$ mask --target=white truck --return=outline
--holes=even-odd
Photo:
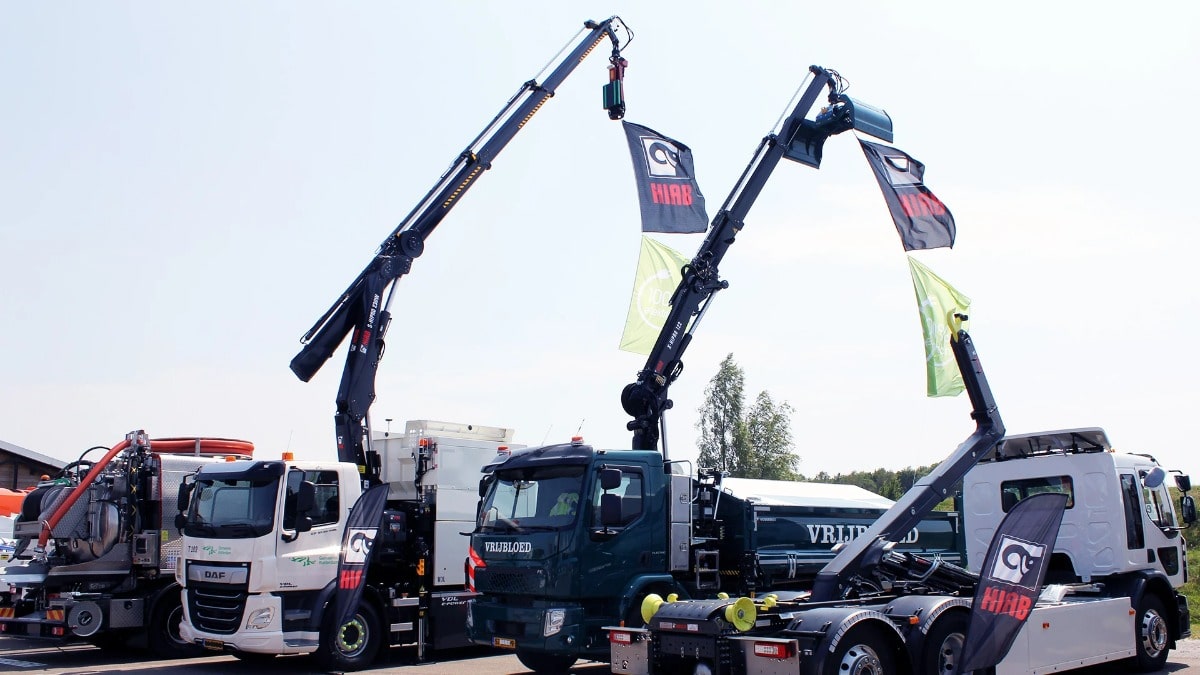
[[[179,588],[174,579],[182,538],[170,515],[179,485],[202,466],[225,461],[227,456],[250,457],[254,446],[246,441],[211,438],[149,438],[144,431],[133,431],[115,447],[95,446],[64,468],[59,478],[44,481],[25,496],[13,527],[15,540],[13,558],[0,567],[0,634],[58,642],[86,641],[101,646],[139,644],[163,658],[197,654],[198,650],[180,638],[178,630],[182,615]],[[87,459],[91,450],[109,450],[101,459]]]
[[[1126,659],[1131,670],[1146,672],[1161,669],[1176,641],[1191,634],[1188,600],[1176,590],[1188,577],[1183,525],[1197,519],[1188,476],[1177,475],[1182,517],[1176,515],[1165,480],[1167,473],[1150,455],[1116,453],[1101,428],[1074,429],[1007,437],[969,336],[959,329],[952,345],[972,402],[977,431],[862,535],[846,544],[818,575],[812,593],[789,597],[648,604],[648,628],[609,627],[613,673],[719,673],[833,675],[847,672],[872,674],[958,672],[976,585],[955,566],[902,554],[892,548],[909,526],[962,479],[968,564],[976,576],[998,525],[1010,508],[1022,499],[1042,492],[1063,492],[1069,496],[1058,536],[1048,561],[1047,584],[1010,649],[994,670],[998,675],[1055,672]]]
[[[331,601],[336,594],[339,554],[350,509],[363,491],[358,466],[349,462],[282,460],[237,461],[203,468],[179,497],[184,549],[176,574],[183,591],[185,617],[180,632],[185,640],[250,661],[279,655],[314,653],[323,667],[344,671],[368,666],[385,645],[417,645],[420,659],[427,650],[465,646],[465,603],[474,595],[464,591],[468,538],[476,517],[481,468],[512,445],[513,430],[506,428],[419,420],[407,422],[403,435],[388,434],[374,439],[373,446],[381,459],[380,478],[388,487],[388,500],[367,575],[366,588],[353,621],[335,626]]]

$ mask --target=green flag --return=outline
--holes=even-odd
[[[643,234],[632,297],[625,326],[619,346],[621,350],[646,355],[651,351],[670,310],[670,300],[682,277],[681,268],[691,261],[678,252],[648,237]]]
[[[951,335],[950,320],[954,313],[968,314],[970,299],[955,289],[924,265],[908,255],[909,264],[919,309],[925,344],[927,375],[927,395],[933,397],[957,395],[965,389],[950,344]]]

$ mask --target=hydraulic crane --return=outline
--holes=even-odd
[[[719,277],[718,265],[744,225],[744,219],[781,159],[786,158],[819,169],[824,141],[829,137],[850,129],[855,129],[889,142],[892,138],[892,124],[886,112],[852,99],[845,94],[846,82],[837,72],[813,65],[798,102],[777,133],[766,136],[760,143],[751,161],[713,219],[706,237],[694,258],[682,269],[682,279],[671,299],[671,309],[657,340],[636,380],[624,388],[621,397],[623,409],[634,418],[626,427],[634,432],[632,448],[642,450],[656,450],[663,431],[663,412],[673,407],[667,390],[683,371],[682,357],[715,293],[728,287],[728,282]],[[805,119],[824,87],[829,87],[828,103],[813,120]]]
[[[479,135],[475,137],[417,205],[381,244],[374,258],[302,338],[303,347],[290,363],[291,370],[303,381],[311,380],[348,334],[353,333],[336,401],[335,426],[339,461],[357,463],[366,485],[379,483],[379,455],[370,446],[369,409],[375,398],[375,379],[384,344],[396,282],[411,270],[412,262],[423,253],[425,241],[501,151],[555,93],[558,86],[607,37],[612,44],[608,82],[604,87],[603,103],[612,121],[624,117],[623,77],[627,63],[620,52],[632,39],[632,33],[617,15],[601,21],[586,21],[575,41],[556,54],[557,64],[541,83],[535,78],[524,83]]]

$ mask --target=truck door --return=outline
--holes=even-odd
[[[607,465],[607,469],[618,468],[621,472],[620,486],[606,491],[602,489],[598,475],[594,478],[589,510],[584,516],[587,520],[589,541],[588,553],[581,556],[584,584],[583,592],[584,596],[617,597],[632,578],[641,574],[666,571],[666,517],[662,507],[654,500],[662,494],[649,494],[647,478],[642,467]],[[604,525],[601,520],[601,502],[605,492],[620,499],[620,523]]]
[[[276,544],[278,581],[280,588],[312,589],[321,587],[336,575],[341,539],[338,525],[347,507],[340,502],[342,497],[337,472],[332,470],[304,470],[293,468],[287,472],[282,507],[281,532]],[[296,507],[301,484],[306,481],[313,484],[314,497],[312,508],[302,513],[298,512]]]
[[[1141,497],[1142,502],[1136,528],[1144,533],[1145,559],[1136,561],[1159,566],[1175,585],[1183,584],[1183,564],[1181,560],[1180,534],[1178,528],[1180,524],[1175,514],[1166,483],[1162,479],[1166,474],[1158,470],[1158,481],[1151,477],[1149,472],[1139,471],[1137,483],[1133,484],[1133,475],[1122,474],[1122,483],[1128,493]],[[1131,555],[1136,556],[1142,555],[1131,547]],[[1132,485],[1139,485],[1141,490],[1137,489]]]

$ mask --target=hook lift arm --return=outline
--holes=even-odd
[[[674,405],[668,397],[668,388],[682,373],[682,356],[692,339],[695,330],[716,292],[728,287],[728,282],[719,278],[718,266],[744,224],[744,219],[781,159],[787,158],[819,169],[823,144],[828,137],[853,128],[888,141],[892,141],[891,122],[885,112],[854,100],[844,94],[844,82],[837,72],[813,65],[809,69],[811,76],[795,107],[783,123],[779,133],[766,136],[759,144],[749,164],[713,219],[707,235],[694,258],[682,270],[682,279],[672,296],[670,312],[643,369],[638,373],[636,381],[626,386],[621,395],[622,408],[635,419],[627,423],[627,429],[633,432],[633,449],[656,450],[662,432],[663,413]],[[805,119],[825,86],[829,86],[828,105],[812,120]]]
[[[370,448],[368,410],[374,400],[376,371],[384,350],[384,335],[388,329],[395,282],[410,271],[413,261],[423,253],[426,239],[514,136],[555,93],[557,87],[606,37],[612,42],[609,82],[604,89],[604,103],[611,120],[622,119],[625,108],[620,82],[627,62],[621,55],[622,44],[616,31],[624,29],[626,47],[633,34],[616,15],[600,22],[586,21],[581,32],[584,36],[539,85],[535,78],[525,82],[479,135],[465,149],[431,189],[379,247],[375,257],[301,339],[304,346],[291,362],[290,367],[303,382],[312,379],[349,333],[353,335],[336,401],[335,423],[339,461],[356,462],[367,485],[379,483],[379,455]],[[385,302],[382,295],[391,287]]]

